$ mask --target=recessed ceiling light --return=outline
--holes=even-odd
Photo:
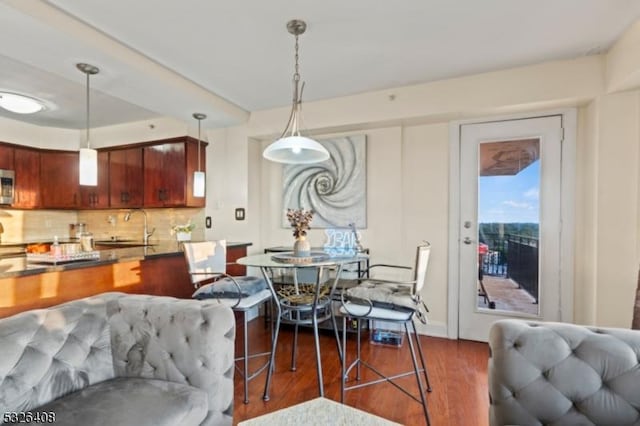
[[[30,114],[38,112],[46,108],[43,102],[34,98],[13,93],[0,92],[0,107],[12,112],[20,114]]]

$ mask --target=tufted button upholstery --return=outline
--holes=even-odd
[[[25,411],[48,405],[66,407],[65,401],[70,401],[81,392],[88,394],[99,385],[106,389],[119,378],[124,380],[118,389],[129,389],[136,384],[130,378],[156,380],[151,388],[181,389],[185,406],[203,400],[202,425],[232,424],[235,318],[230,308],[214,301],[210,302],[141,295],[127,295],[123,293],[106,293],[46,309],[30,311],[0,320],[0,412]],[[81,410],[98,409],[104,422],[106,400],[118,404],[117,397],[96,398],[103,403],[102,407],[85,407],[81,404]],[[78,416],[78,409],[70,406],[64,411]],[[157,380],[176,383],[162,387]],[[146,424],[142,419],[133,419],[140,425]],[[190,407],[195,416],[199,407]]]
[[[621,329],[592,328],[562,323],[546,323],[518,320],[500,320],[492,326],[489,339],[490,351],[489,367],[490,425],[516,424],[521,425],[585,425],[606,424],[622,426],[640,424],[640,332]]]

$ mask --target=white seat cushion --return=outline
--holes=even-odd
[[[407,312],[411,312],[416,310],[418,306],[411,294],[411,286],[385,282],[365,281],[364,282],[347,290],[347,295],[354,298],[370,301],[375,307],[396,310]]]
[[[341,306],[339,311],[341,315],[360,317],[366,316],[366,318],[383,320],[406,321],[411,318],[412,312],[402,311],[382,308],[374,306],[373,308],[367,305],[362,305],[350,302],[346,302],[344,306]],[[372,312],[369,312],[370,308]]]

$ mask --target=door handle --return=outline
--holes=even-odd
[[[464,243],[468,245],[472,243],[473,242],[469,237],[465,237],[463,241]]]

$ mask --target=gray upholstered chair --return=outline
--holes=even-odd
[[[640,331],[622,329],[587,327],[563,323],[548,323],[510,319],[497,321],[490,330],[489,343],[491,352],[488,367],[490,403],[489,417],[491,426],[508,425],[640,425]]]
[[[12,413],[27,412],[40,413],[42,422],[60,425],[81,425],[160,426],[231,425],[233,418],[233,390],[235,318],[230,308],[214,301],[202,302],[155,296],[106,293],[44,309],[28,311],[0,320],[0,410],[6,423],[17,423],[20,418],[11,419]]]
[[[248,312],[272,299],[273,295],[263,277],[245,276],[231,276],[226,273],[226,241],[222,240],[212,241],[184,243],[184,252],[192,283],[196,289],[192,297],[202,300],[214,298],[229,306],[235,311],[241,312],[243,316],[243,355],[235,359],[236,362],[242,362],[242,368],[236,366],[239,372],[243,376],[244,392],[244,403],[248,403],[248,382],[258,376],[269,364],[268,360],[253,372],[249,372],[249,360],[256,357],[269,356],[272,352],[266,352],[250,354],[248,336]]]
[[[430,426],[425,389],[431,393],[431,388],[423,352],[414,322],[416,318],[426,323],[426,307],[421,298],[420,292],[424,286],[431,247],[427,241],[417,246],[412,280],[403,281],[369,278],[354,287],[348,289],[341,294],[342,302],[338,315],[342,316],[342,341],[339,345],[342,370],[341,377],[341,401],[344,402],[345,391],[375,384],[388,382],[422,405],[426,422]],[[361,320],[370,321],[380,321],[401,324],[404,328],[412,358],[413,370],[389,376],[383,374],[376,368],[361,358],[361,328],[360,324]],[[357,347],[356,358],[347,368],[346,350],[347,316],[357,321]],[[347,387],[346,382],[352,369],[356,367],[356,381],[360,381],[360,366],[365,366],[381,378]],[[415,374],[419,392],[419,398],[398,384],[395,379]],[[365,272],[365,276],[371,276],[371,270],[375,268],[412,269],[411,267],[385,264],[373,264]],[[424,373],[425,383],[424,385],[420,374]],[[414,346],[414,340],[418,350],[417,356]],[[338,330],[335,337],[338,338]]]

